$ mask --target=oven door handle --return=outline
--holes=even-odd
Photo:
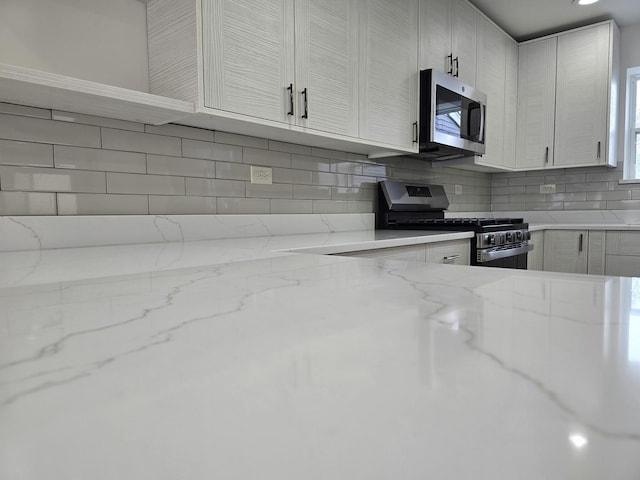
[[[483,263],[498,259],[524,254],[534,249],[533,244],[526,243],[514,248],[500,248],[482,249],[477,251],[477,263]]]

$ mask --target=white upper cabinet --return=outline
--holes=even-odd
[[[518,68],[519,54],[517,42],[509,37],[506,40],[505,89],[504,94],[505,110],[503,134],[503,145],[502,166],[513,169],[516,165],[516,146],[517,124],[518,81]]]
[[[476,25],[478,13],[466,0],[420,0],[420,69],[433,68],[460,78],[463,82],[471,86],[475,86],[476,78]]]
[[[522,169],[539,169],[605,165],[616,166],[615,142],[610,141],[610,134],[615,131],[617,100],[617,48],[619,33],[615,23],[609,21],[604,23],[578,29],[520,45],[517,142],[517,168]]]
[[[478,20],[478,34],[477,39],[478,53],[477,88],[487,95],[486,142],[486,152],[482,159],[483,162],[499,166],[503,165],[504,161],[503,157],[505,120],[506,56],[506,42],[505,35],[487,19],[481,16]]]
[[[360,82],[360,137],[410,148],[416,146],[418,87],[417,51],[418,9],[417,0],[371,0],[361,3]]]
[[[557,37],[553,37],[521,45],[519,51],[518,94],[517,123],[517,153],[516,166],[521,169],[536,168],[544,168],[553,158],[553,147],[555,112],[555,90]]]
[[[295,0],[295,52],[296,58],[295,79],[297,94],[296,116],[300,125],[318,130],[358,137],[358,34],[357,5],[355,0]]]
[[[610,68],[609,69],[610,24],[604,24],[591,28],[583,29],[569,34],[559,35],[558,40],[557,84],[556,97],[556,120],[554,166],[568,166],[584,164],[606,164],[606,158],[608,133],[607,128]]]
[[[294,115],[288,115],[292,107],[287,89],[290,84],[294,88],[293,0],[202,0],[202,20],[204,64],[204,106],[279,122],[288,122]]]

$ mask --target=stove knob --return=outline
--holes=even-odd
[[[495,244],[496,238],[495,240],[495,235],[491,234],[488,234],[486,237],[487,244],[490,246],[495,246],[496,242]]]
[[[523,240],[523,232],[519,231],[517,231],[515,235],[516,235],[516,241],[520,241],[519,242]]]
[[[509,244],[510,243],[513,241],[513,234],[511,232],[507,232],[506,235],[506,240]]]

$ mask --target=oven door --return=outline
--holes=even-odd
[[[533,250],[533,245],[527,242],[523,242],[519,244],[506,247],[487,248],[483,249],[477,249],[472,264],[480,266],[508,268],[527,269],[527,255],[529,251]]]

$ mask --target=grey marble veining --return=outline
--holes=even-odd
[[[636,279],[385,261],[283,252],[304,245],[303,236],[263,237],[196,242],[3,253],[0,265],[0,469],[0,478],[38,479],[43,478],[239,478],[286,479],[459,478],[490,479],[637,480],[640,476],[640,326],[635,310],[640,284]],[[66,275],[56,262],[89,271],[87,275]],[[144,268],[127,269],[135,257]]]

